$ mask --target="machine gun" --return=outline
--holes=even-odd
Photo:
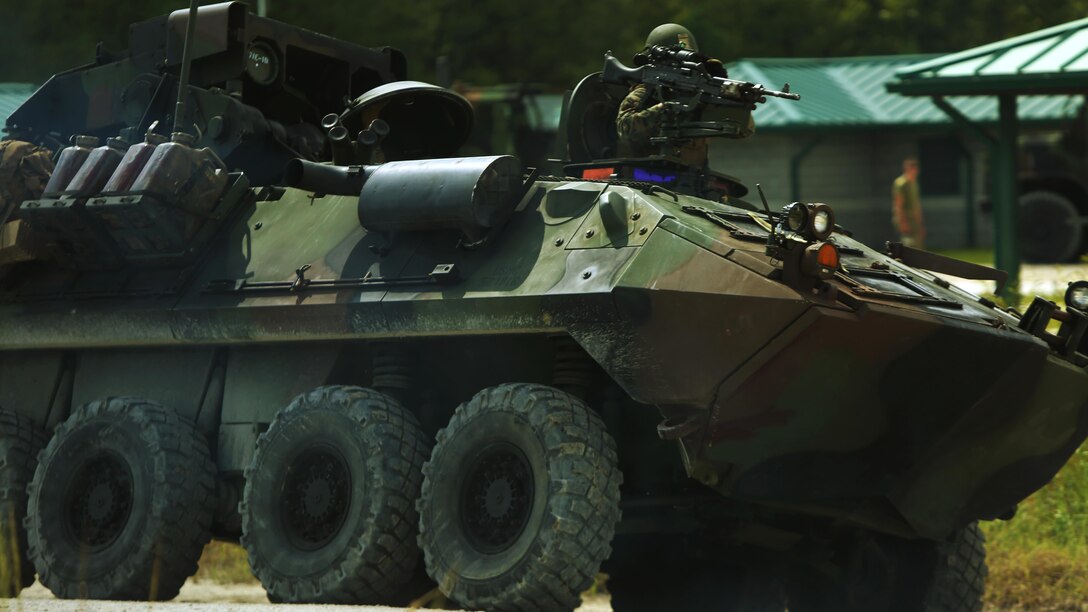
[[[752,111],[757,104],[765,102],[768,96],[799,101],[800,96],[790,92],[788,83],[779,91],[769,89],[760,84],[714,75],[708,67],[708,57],[692,51],[674,47],[654,46],[636,56],[636,60],[645,63],[637,68],[628,68],[610,53],[606,52],[602,78],[605,83],[626,84],[642,83],[651,87],[659,101],[669,101],[664,94],[665,89],[692,96],[687,103],[674,104],[673,108],[681,112],[690,112],[702,105],[745,108]]]

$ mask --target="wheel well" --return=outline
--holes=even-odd
[[[1020,195],[1034,191],[1052,191],[1060,194],[1070,199],[1082,214],[1088,214],[1088,190],[1082,182],[1070,176],[1043,176],[1023,178],[1020,182],[1019,189]]]
[[[676,487],[691,486],[675,444],[658,438],[656,427],[663,417],[656,407],[635,402],[578,344],[565,334],[507,335],[407,339],[391,342],[359,343],[345,347],[326,384],[348,384],[372,388],[395,397],[418,418],[425,432],[432,436],[447,425],[457,406],[468,401],[482,390],[506,383],[537,383],[557,388],[582,400],[602,417],[608,431],[617,443],[621,468],[625,475],[624,489],[640,494],[673,492]]]

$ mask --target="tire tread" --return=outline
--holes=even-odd
[[[39,573],[39,580],[61,599],[169,600],[176,596],[185,580],[196,572],[199,558],[211,535],[210,529],[216,502],[214,467],[207,444],[192,422],[156,403],[137,398],[120,396],[93,401],[79,408],[57,428],[54,435],[39,457],[39,464],[29,488],[28,530],[29,554]],[[39,497],[50,462],[66,460],[59,454],[69,434],[91,422],[100,419],[136,427],[151,453],[153,491],[147,530],[133,553],[103,578],[92,582],[67,580],[54,572],[55,555],[46,543],[56,525],[44,525],[38,508]]]
[[[455,570],[428,545],[425,517],[421,519],[420,541],[428,572],[439,584],[444,593],[462,605],[491,610],[519,612],[544,612],[573,609],[580,604],[580,595],[593,581],[601,563],[611,552],[610,543],[620,516],[619,501],[622,476],[618,467],[616,447],[601,418],[580,400],[559,390],[539,384],[509,383],[484,390],[457,408],[447,427],[439,432],[434,453],[424,467],[424,482],[419,504],[421,518],[433,502],[436,463],[449,460],[442,455],[443,446],[460,432],[472,426],[474,420],[489,412],[512,412],[526,417],[545,449],[551,487],[548,500],[551,525],[545,524],[529,552],[535,559],[521,576],[506,576],[484,585],[453,581]]]
[[[247,551],[251,569],[273,600],[294,603],[357,604],[400,604],[405,597],[403,589],[413,578],[419,559],[415,528],[418,521],[414,501],[422,483],[422,467],[430,448],[416,417],[389,396],[373,390],[354,386],[325,386],[301,395],[279,414],[265,433],[259,437],[253,460],[246,471],[246,484],[241,509],[243,534],[240,542]],[[356,421],[377,442],[367,445],[366,469],[371,478],[370,491],[381,491],[370,506],[371,518],[363,533],[340,560],[339,564],[307,579],[299,579],[279,574],[269,566],[250,534],[253,525],[252,474],[262,468],[264,455],[278,432],[304,412],[328,406],[334,407]]]

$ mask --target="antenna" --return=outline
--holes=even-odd
[[[190,0],[190,5],[186,33],[183,46],[182,67],[178,87],[178,97],[175,109],[173,132],[184,132],[183,127],[185,108],[192,57],[192,47],[196,23],[198,0]]]
[[[756,187],[762,201],[768,219],[768,223],[771,229],[768,233],[767,244],[768,254],[770,254],[775,245],[775,231],[774,222],[767,199],[761,186],[761,184],[757,183]]]
[[[770,222],[772,221],[772,217],[768,202],[760,183],[757,183],[756,186],[769,221]]]

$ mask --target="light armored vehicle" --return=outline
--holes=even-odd
[[[978,610],[985,574],[980,520],[1010,518],[1021,500],[1047,483],[1088,434],[1087,288],[1071,286],[1066,308],[1038,299],[1024,315],[966,293],[933,272],[996,278],[992,271],[891,244],[886,253],[854,241],[825,204],[751,205],[738,179],[680,165],[668,157],[615,159],[610,128],[625,82],[649,75],[610,62],[572,94],[564,126],[570,176],[546,176],[509,156],[455,157],[471,128],[471,107],[454,92],[408,80],[399,52],[359,48],[248,14],[240,3],[204,7],[191,25],[184,11],[133,26],[132,49],[54,78],[11,117],[9,138],[64,147],[42,193],[6,206],[0,259],[0,528],[17,541],[5,545],[8,592],[17,591],[34,576],[61,598],[170,599],[193,572],[210,537],[239,541],[273,602],[406,603],[436,587],[464,609],[569,611],[603,570],[614,609]],[[672,125],[671,140],[715,128],[709,116]],[[750,111],[759,88],[749,84],[722,91]],[[178,45],[193,24],[191,80]],[[188,106],[166,104],[180,88]]]

